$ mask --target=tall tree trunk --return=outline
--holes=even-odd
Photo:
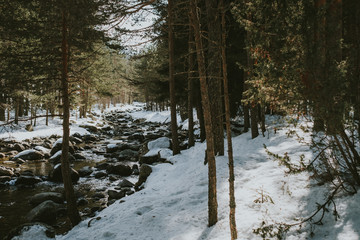
[[[217,203],[216,176],[216,170],[215,151],[214,146],[215,146],[213,133],[212,132],[212,120],[210,112],[211,112],[209,96],[208,88],[206,80],[205,60],[204,53],[201,36],[200,21],[197,9],[197,5],[196,0],[190,0],[190,9],[192,25],[194,30],[194,35],[197,55],[198,69],[200,81],[201,93],[203,110],[205,126],[207,145],[206,156],[208,164],[208,225],[212,226],[216,224],[218,220],[217,211],[218,204]]]
[[[231,237],[232,240],[237,239],[237,234],[235,213],[236,207],[235,195],[234,184],[235,180],[234,169],[234,164],[233,153],[231,132],[230,117],[230,108],[229,97],[228,82],[227,73],[226,50],[226,32],[225,11],[224,0],[220,0],[221,10],[222,39],[221,45],[222,65],[223,78],[224,94],[225,116],[226,120],[226,128],[227,138],[229,166],[229,201],[230,211],[229,218]]]
[[[169,82],[170,94],[171,116],[171,125],[172,145],[173,155],[179,154],[180,152],[178,137],[177,128],[176,104],[175,95],[175,87],[174,64],[174,45],[173,22],[173,0],[168,0],[168,37],[169,59]]]
[[[6,120],[5,117],[5,113],[6,99],[4,94],[2,93],[0,93],[0,121],[4,121]],[[1,86],[1,82],[0,84]],[[2,87],[3,89],[3,86]]]
[[[244,110],[244,132],[248,132],[248,130],[250,127],[250,119],[249,108],[248,104],[244,104],[243,108]]]
[[[253,139],[257,137],[259,135],[258,126],[258,104],[255,103],[254,105],[253,103],[250,109],[251,125],[251,134]]]
[[[19,99],[17,98],[16,97],[14,101],[15,107],[15,118],[14,120],[15,124],[18,124],[19,116]]]
[[[208,62],[207,71],[208,76],[207,80],[208,84],[209,98],[211,106],[212,125],[215,142],[215,154],[224,155],[224,135],[223,116],[222,97],[221,66],[221,50],[220,46],[221,40],[221,21],[219,9],[218,10],[219,5],[218,0],[207,0],[206,3],[207,20],[208,30],[208,47],[207,58]]]
[[[206,137],[205,127],[204,118],[203,110],[201,100],[201,94],[199,85],[196,89],[196,106],[197,116],[199,121],[200,129],[200,140],[201,142],[205,141]]]
[[[76,200],[72,183],[71,176],[71,172],[68,155],[69,149],[69,137],[70,133],[69,124],[70,113],[69,90],[68,67],[68,57],[69,52],[68,37],[67,14],[66,7],[65,5],[62,14],[62,45],[61,49],[62,51],[62,76],[61,81],[62,85],[63,105],[63,140],[62,144],[61,165],[62,174],[64,185],[67,204],[67,212],[70,220],[73,226],[77,225],[81,220],[76,204]]]
[[[194,131],[193,110],[193,85],[194,73],[193,75],[194,69],[194,56],[193,54],[194,50],[193,29],[191,25],[189,28],[189,38],[188,47],[189,51],[188,62],[188,138],[189,136],[188,142],[188,146],[189,148],[193,146],[195,141],[194,138]]]

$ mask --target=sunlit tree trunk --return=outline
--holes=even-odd
[[[218,206],[217,201],[216,178],[216,165],[215,158],[214,139],[212,131],[212,121],[210,104],[208,88],[206,80],[205,59],[203,46],[201,36],[200,21],[197,9],[197,5],[196,0],[190,0],[190,7],[192,26],[194,30],[194,35],[197,55],[198,69],[199,75],[204,119],[205,126],[207,147],[206,154],[208,165],[208,225],[212,226],[216,224],[218,220],[217,211]]]
[[[226,126],[228,153],[229,165],[228,163],[229,171],[229,203],[230,209],[229,218],[231,237],[232,240],[237,239],[237,234],[235,214],[236,207],[235,196],[234,184],[235,180],[234,169],[234,164],[233,153],[231,132],[230,117],[230,108],[229,97],[228,82],[227,73],[226,50],[226,29],[225,14],[225,10],[224,1],[220,0],[221,10],[222,39],[221,44],[222,67],[223,77],[224,94],[224,98]]]

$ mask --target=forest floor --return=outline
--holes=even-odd
[[[79,239],[157,240],[196,240],[207,239],[216,240],[230,239],[229,221],[228,166],[227,156],[217,156],[218,223],[212,227],[207,227],[207,165],[204,165],[204,156],[206,144],[197,142],[195,146],[167,159],[172,164],[164,163],[151,166],[153,171],[147,181],[143,190],[119,200],[102,211],[89,223],[90,219],[86,219],[66,234],[55,236],[58,240]],[[309,133],[304,133],[298,126],[308,124],[304,121],[296,127],[290,127],[282,117],[268,116],[266,135],[251,139],[250,132],[233,137],[235,172],[236,217],[238,234],[238,239],[262,239],[261,235],[254,234],[254,230],[264,225],[275,224],[271,232],[276,235],[278,224],[285,223],[289,224],[298,222],[307,217],[317,210],[317,206],[326,201],[332,187],[326,184],[320,185],[312,179],[309,171],[296,174],[286,174],[287,169],[266,154],[264,144],[270,152],[283,156],[285,152],[295,163],[303,153],[308,162],[314,157],[308,145],[298,142],[297,137],[302,137],[306,141],[310,140]],[[360,193],[350,196],[338,196],[335,201],[340,218],[336,221],[333,215],[333,205],[329,206],[321,225],[313,225],[308,222],[290,229],[283,237],[287,239],[323,239],[360,240]],[[18,139],[23,139],[48,134],[55,131],[58,135],[61,129],[60,122],[48,127],[42,126],[36,127],[34,132],[17,131],[10,133],[1,133],[0,137],[12,136]],[[157,112],[135,111],[130,114],[135,118],[144,118],[148,121],[164,122],[170,120],[170,112]],[[47,239],[39,225],[31,228],[16,239]],[[121,108],[139,110],[139,106],[117,106]],[[77,124],[73,124],[71,132],[78,131]],[[293,131],[298,132],[296,137],[289,136]],[[321,217],[316,216],[313,221]]]

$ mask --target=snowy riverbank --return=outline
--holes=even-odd
[[[94,220],[87,219],[71,230],[68,234],[55,236],[58,240],[73,239],[84,239],[151,240],[193,240],[207,239],[216,240],[230,239],[228,215],[228,174],[227,157],[217,157],[217,165],[219,222],[213,227],[207,228],[207,166],[203,166],[206,143],[197,143],[195,147],[183,151],[178,155],[167,158],[172,164],[165,163],[153,166],[153,172],[148,179],[143,190],[127,197],[123,198],[124,202],[117,201],[98,214]],[[288,129],[280,129],[275,133],[270,126],[265,138],[260,136],[252,140],[249,132],[233,138],[234,156],[235,160],[236,216],[239,239],[263,239],[252,231],[260,227],[262,222],[268,223],[281,222],[291,223],[308,216],[316,209],[317,203],[322,203],[328,194],[327,186],[318,186],[312,182],[308,173],[303,173],[296,175],[285,175],[285,167],[279,166],[277,162],[269,158],[264,148],[264,143],[271,152],[282,154],[287,152],[290,157],[295,159],[303,153],[307,159],[311,159],[312,155],[308,146],[302,145],[293,138],[287,138]],[[324,218],[322,226],[312,227],[308,224],[304,224],[301,229],[295,227],[286,234],[286,239],[327,239],[356,240],[360,237],[360,211],[358,207],[360,200],[360,194],[335,199],[340,219],[335,222],[331,209]],[[136,112],[132,117],[145,118],[151,121],[151,117],[156,116],[156,121],[163,122],[170,116],[163,113]],[[38,227],[34,227],[17,239],[47,239]],[[303,134],[300,129],[298,134]],[[12,133],[15,138],[17,133]]]

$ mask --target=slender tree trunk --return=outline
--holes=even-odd
[[[255,138],[259,135],[258,126],[258,117],[257,119],[258,113],[258,106],[257,104],[253,104],[253,107],[252,105],[250,110],[251,118],[251,134],[253,139]]]
[[[217,211],[218,204],[217,203],[216,176],[216,169],[215,152],[214,145],[215,147],[214,139],[212,131],[212,120],[210,112],[211,112],[209,96],[208,88],[206,80],[205,60],[204,53],[201,36],[200,22],[198,13],[196,0],[190,0],[190,8],[192,25],[194,29],[194,33],[197,56],[198,68],[200,80],[201,93],[203,110],[205,126],[207,145],[206,156],[208,164],[208,221],[208,225],[212,226],[216,224],[218,220]]]
[[[207,17],[208,33],[208,49],[207,58],[208,62],[207,71],[208,75],[207,82],[208,84],[209,98],[211,106],[212,125],[215,142],[215,154],[224,155],[224,137],[223,114],[222,97],[221,66],[221,50],[220,46],[221,38],[221,24],[220,13],[218,7],[218,0],[205,0],[206,6]]]
[[[224,102],[225,108],[226,128],[227,138],[229,166],[229,203],[230,209],[229,218],[231,237],[232,240],[237,239],[237,234],[235,213],[236,207],[235,195],[234,184],[235,180],[234,169],[234,164],[233,153],[231,132],[230,117],[230,108],[229,97],[228,82],[227,73],[226,50],[226,31],[225,12],[224,1],[220,0],[221,10],[222,39],[221,47],[222,63],[223,80],[224,92]]]
[[[15,103],[14,101],[15,107],[15,118],[14,120],[15,124],[18,124],[19,116],[19,101],[16,97],[15,99]]]
[[[62,76],[61,81],[62,85],[63,105],[63,140],[62,144],[61,165],[62,174],[64,185],[67,204],[67,212],[70,220],[73,226],[77,225],[81,220],[76,204],[76,200],[72,183],[71,176],[71,172],[68,155],[69,149],[69,139],[70,131],[69,127],[70,109],[69,95],[68,64],[68,56],[69,52],[68,37],[67,14],[67,11],[63,8],[62,17]]]
[[[266,118],[265,111],[265,101],[261,101],[263,102],[259,105],[261,120],[261,130],[263,137],[265,137],[266,127],[265,122]]]
[[[5,117],[5,112],[6,98],[5,98],[3,93],[0,93],[0,121],[4,121],[6,120]],[[3,86],[2,87],[3,89]]]
[[[170,94],[171,116],[171,125],[172,145],[173,155],[179,154],[180,152],[177,129],[176,103],[175,96],[175,87],[174,64],[174,46],[173,23],[173,0],[168,0],[168,27],[169,61],[169,78]]]
[[[244,132],[248,132],[248,131],[250,127],[250,119],[249,108],[248,104],[244,104],[243,108],[244,110]]]
[[[203,110],[201,102],[201,97],[200,88],[195,92],[197,92],[196,97],[197,104],[196,105],[197,116],[199,121],[200,129],[200,140],[201,142],[205,141],[206,137],[205,127],[204,118]]]
[[[193,85],[194,73],[193,75],[194,67],[194,56],[193,54],[194,50],[193,29],[191,25],[189,28],[189,39],[188,46],[189,50],[188,63],[188,138],[189,136],[188,142],[188,146],[189,148],[193,146],[195,141],[194,138],[194,131],[193,110]]]

